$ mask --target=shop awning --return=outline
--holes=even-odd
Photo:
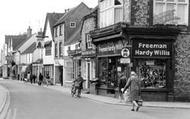
[[[46,41],[44,45],[44,47],[52,47],[52,41]]]
[[[104,37],[97,38],[93,40],[93,42],[104,41],[110,39],[119,38],[117,37],[122,37],[122,32],[121,32],[118,34],[112,35]]]

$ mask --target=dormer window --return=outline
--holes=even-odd
[[[70,22],[70,28],[76,28],[76,22]]]

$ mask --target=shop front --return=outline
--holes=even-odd
[[[118,74],[123,72],[128,79],[130,71],[136,71],[142,81],[141,86],[141,92],[143,100],[156,101],[174,101],[174,86],[175,61],[175,54],[174,43],[178,36],[180,32],[179,28],[175,26],[161,26],[157,25],[153,26],[131,26],[124,23],[119,23],[112,26],[92,31],[91,34],[93,41],[97,48],[97,63],[96,75],[99,80],[97,87],[97,91],[99,95],[113,96],[117,97],[118,88],[117,86],[118,78]]]
[[[130,53],[131,47],[127,47],[128,43],[128,41],[120,37],[116,40],[110,40],[110,42],[102,42],[97,45],[97,62],[98,68],[97,72],[99,79],[99,81],[97,87],[97,93],[100,95],[105,95],[113,97],[117,97],[118,95],[118,84],[119,74],[122,73],[128,77],[129,77],[131,62]],[[128,52],[127,54],[123,53],[124,50],[122,49],[128,50]]]
[[[173,88],[173,78],[174,71],[172,62],[173,58],[172,59],[173,53],[173,47],[172,49],[174,39],[159,39],[149,38],[151,39],[135,38],[137,39],[132,39],[133,43],[132,47],[132,52],[133,66],[134,64],[133,70],[135,70],[138,74],[141,80],[141,91],[142,97],[144,100],[148,100],[153,101],[153,100],[160,101],[164,101],[169,100],[170,93],[172,92]]]
[[[84,86],[85,89],[89,90],[90,93],[95,94],[95,85],[94,81],[96,80],[95,77],[95,70],[96,54],[96,50],[94,49],[87,49],[89,50],[82,51],[81,55],[82,55],[81,61],[82,65],[81,69],[83,73],[84,77],[83,78],[85,79]]]

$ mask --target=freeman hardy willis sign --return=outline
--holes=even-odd
[[[162,40],[158,41],[160,40],[134,40],[133,43],[133,56],[135,57],[139,57],[139,58],[143,57],[152,58],[170,58],[171,56],[171,52],[172,54],[171,49],[172,49],[171,42],[163,42]]]

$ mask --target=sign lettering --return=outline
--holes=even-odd
[[[134,41],[133,46],[133,56],[142,57],[142,56],[145,57],[170,57],[171,55],[171,43],[165,42],[155,41],[151,40],[153,41],[150,40],[150,41],[143,40],[145,41],[140,40],[142,41],[136,40],[138,41]]]

